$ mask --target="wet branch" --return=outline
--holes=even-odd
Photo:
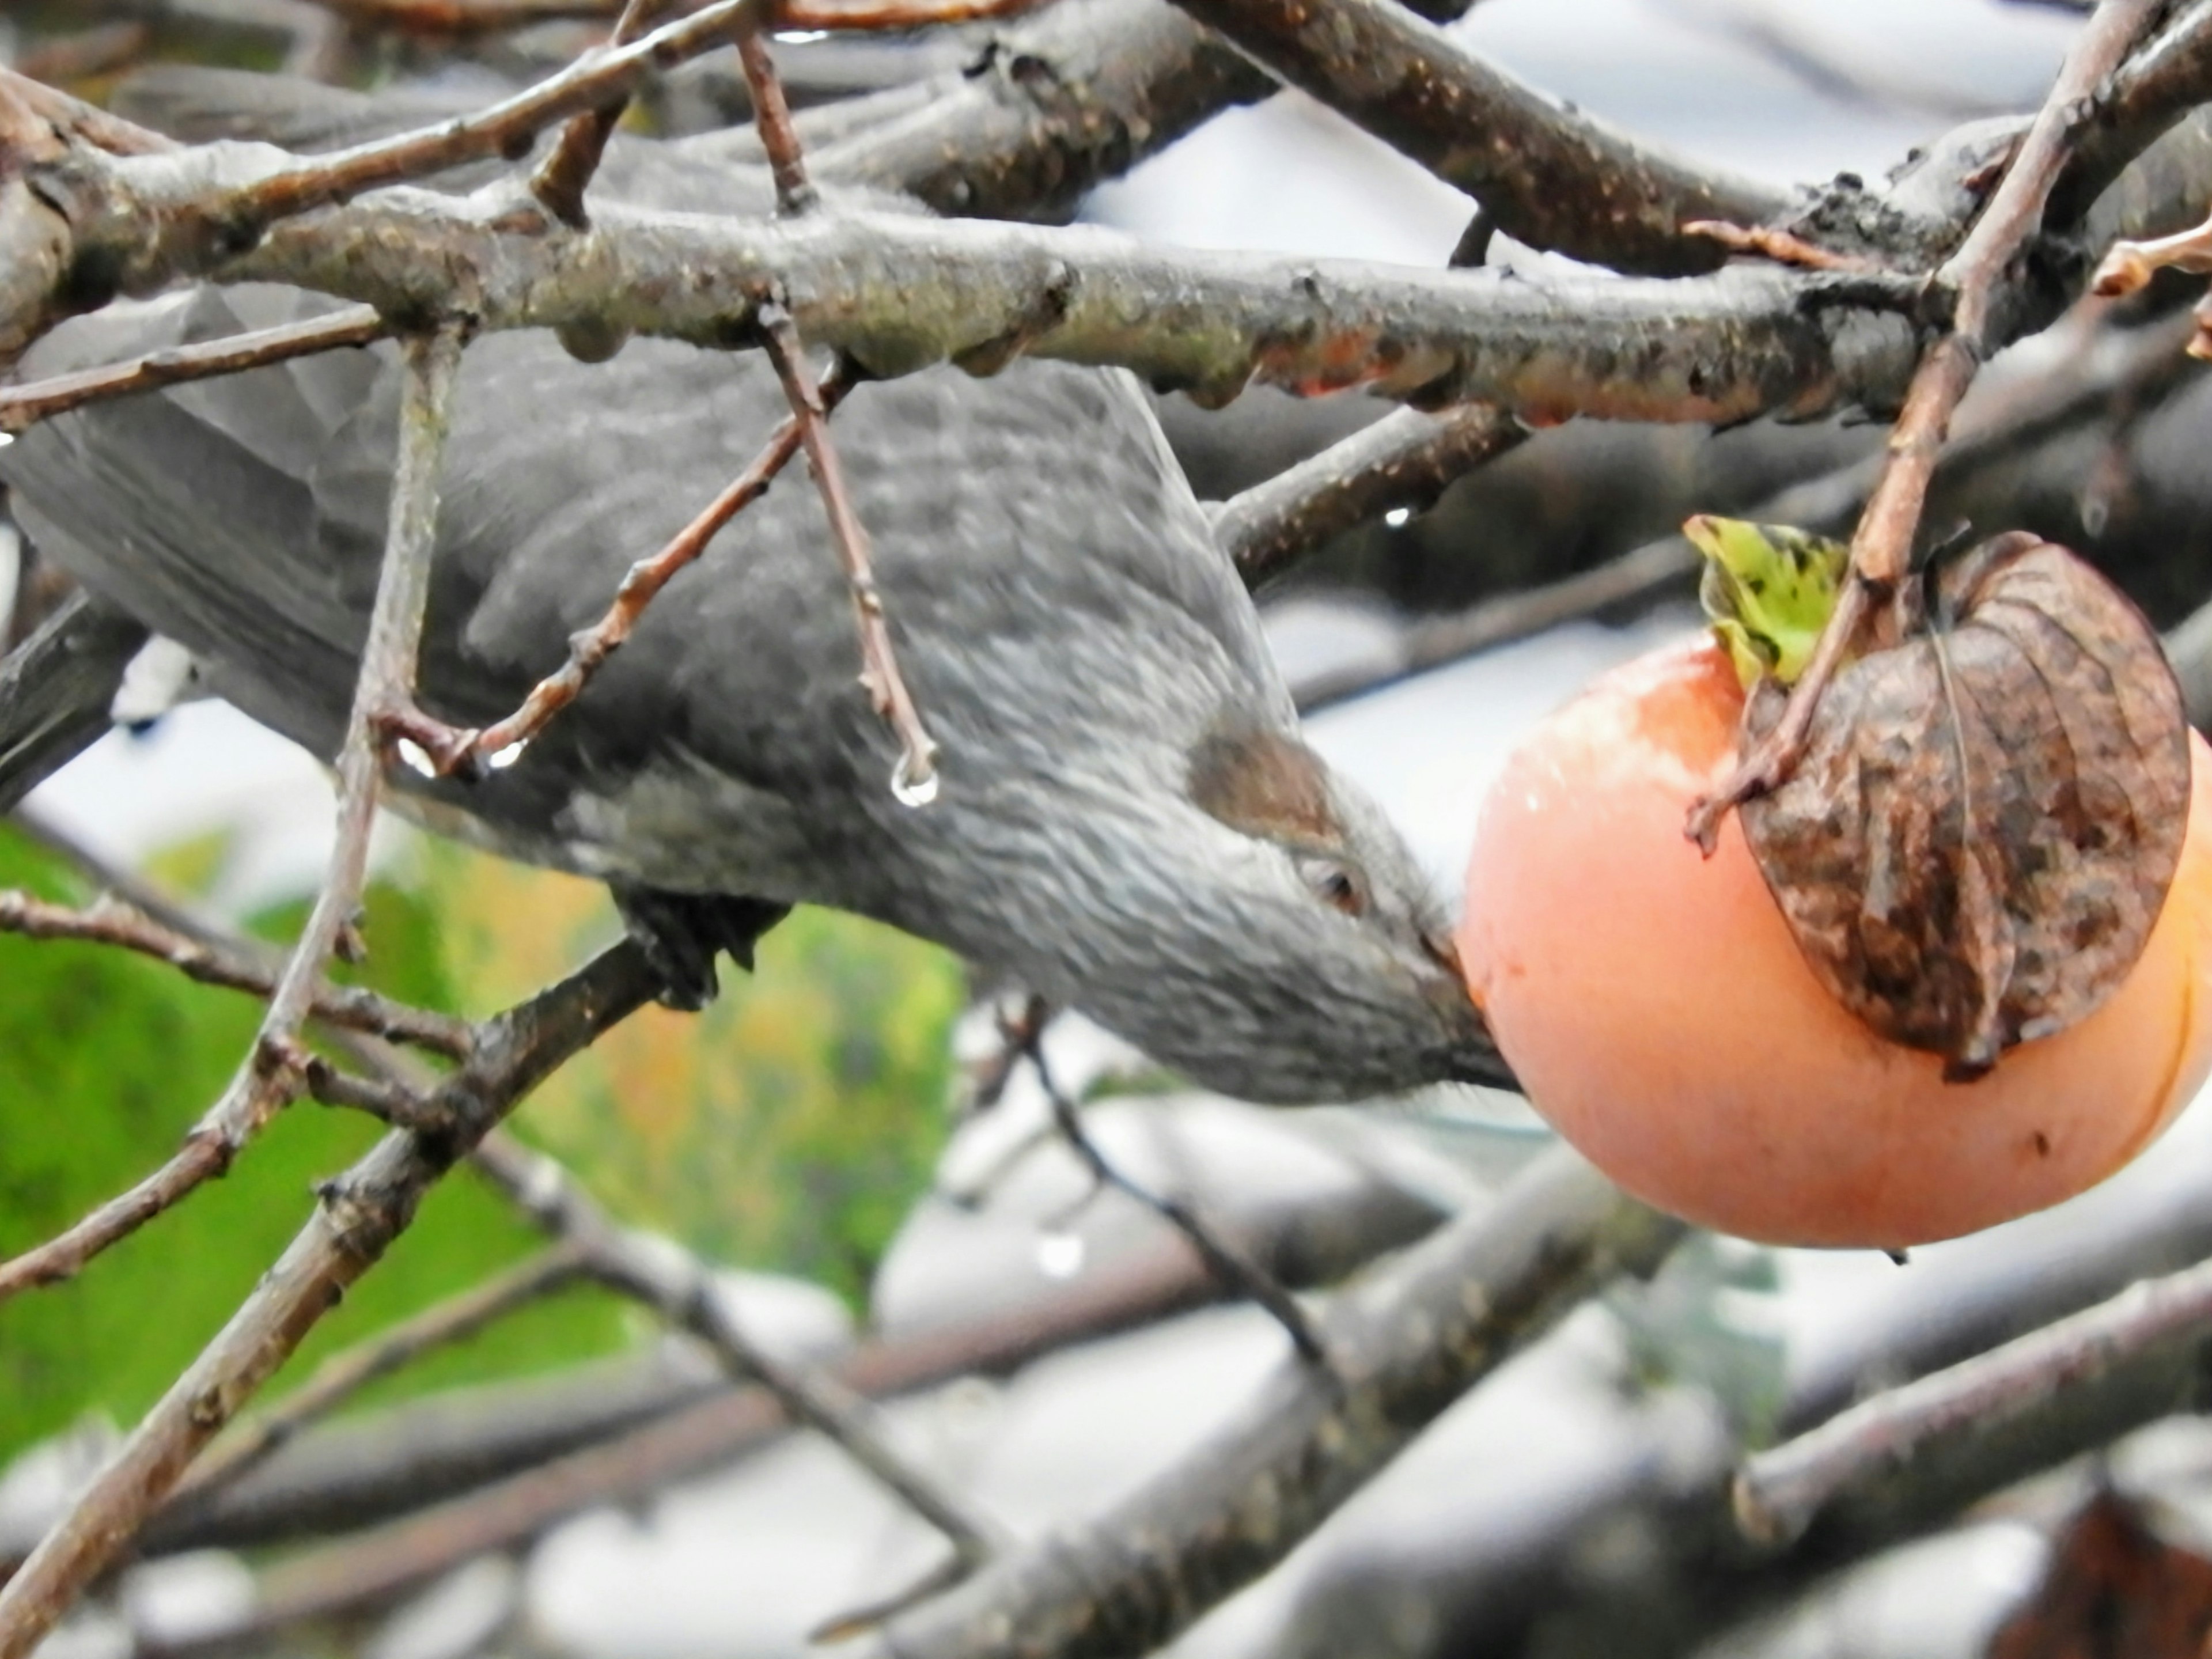
[[[902,748],[890,787],[903,803],[925,805],[936,793],[938,745],[927,732],[896,662],[884,604],[874,575],[868,538],[854,507],[827,426],[828,408],[792,320],[781,307],[763,307],[761,319],[767,349],[785,389],[821,496],[850,594],[864,667],[860,680],[878,715],[891,727]]]
[[[2204,1263],[2163,1278],[2144,1280],[2108,1300],[1948,1369],[1880,1394],[1838,1414],[1802,1437],[1751,1458],[1739,1473],[1733,1492],[1736,1516],[1746,1534],[1762,1543],[1786,1543],[1801,1534],[1838,1492],[1875,1473],[1893,1479],[1908,1469],[1923,1447],[1970,1429],[1982,1433],[2097,1383],[2117,1367],[2177,1339],[2212,1331],[2212,1263]]]
[[[1176,0],[1186,11],[1230,39],[1269,69],[1477,199],[1498,228],[1525,244],[1627,270],[1662,276],[1709,271],[1721,265],[1727,249],[1684,230],[1687,222],[1719,220],[1753,225],[1788,208],[1788,193],[1662,155],[1589,116],[1570,110],[1504,73],[1395,0],[1335,0],[1319,7],[1297,0]]]
[[[946,1537],[960,1565],[970,1571],[989,1557],[995,1528],[945,1492],[888,1442],[866,1400],[825,1370],[775,1355],[754,1341],[732,1311],[707,1264],[665,1237],[645,1236],[617,1226],[557,1162],[496,1133],[486,1138],[475,1152],[476,1165],[548,1236],[580,1251],[583,1272],[603,1285],[644,1304],[670,1323],[702,1340],[736,1380],[759,1382],[792,1419],[822,1433],[875,1480]]]
[[[536,684],[514,712],[485,728],[456,728],[414,707],[394,717],[394,726],[417,745],[437,776],[467,775],[536,738],[558,714],[574,702],[597,672],[626,641],[657,595],[678,573],[698,559],[726,524],[764,492],[802,446],[799,418],[794,414],[779,424],[763,449],[737,478],[657,552],[634,563],[626,573],[606,613],[597,623],[572,635],[568,657],[561,667]],[[824,411],[834,410],[854,384],[835,368],[818,385]]]
[[[1232,1427],[1092,1522],[1000,1560],[958,1589],[891,1623],[871,1654],[911,1659],[1097,1659],[1149,1652],[1275,1564],[1429,1423],[1522,1344],[1617,1273],[1649,1272],[1680,1235],[1680,1227],[1620,1194],[1564,1149],[1542,1158],[1489,1207],[1452,1223],[1379,1273],[1333,1298],[1321,1324],[1332,1368],[1286,1358]]]
[[[1264,1310],[1288,1337],[1294,1351],[1306,1364],[1325,1370],[1332,1362],[1323,1338],[1301,1304],[1270,1273],[1213,1227],[1187,1202],[1168,1194],[1154,1192],[1130,1178],[1105,1157],[1085,1131],[1079,1106],[1059,1085],[1045,1055],[1042,1038],[1049,1012],[1041,999],[1032,999],[1027,1018],[1008,1033],[1009,1038],[1024,1030],[1022,1050],[1048,1103],[1061,1139],[1082,1163],[1097,1187],[1114,1187],[1159,1216],[1182,1235],[1222,1285]]]
[[[1257,587],[1339,534],[1393,511],[1425,511],[1455,479],[1518,446],[1529,434],[1520,422],[1487,405],[1469,404],[1431,415],[1412,410],[1399,410],[1224,502],[1212,521],[1216,541],[1231,555],[1249,586]]]

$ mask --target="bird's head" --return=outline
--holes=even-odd
[[[1364,1099],[1441,1081],[1510,1082],[1462,981],[1447,918],[1402,842],[1374,805],[1294,735],[1265,725],[1216,728],[1189,750],[1180,790],[1123,793],[1087,814],[1061,868],[1073,913],[1049,932],[1060,995],[1154,1056],[1206,1085],[1247,1099],[1280,1104]]]

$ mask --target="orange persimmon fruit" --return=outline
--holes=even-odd
[[[1745,691],[1723,645],[1706,637],[1656,652],[1605,676],[1537,727],[1509,761],[1488,797],[1472,854],[1459,943],[1471,990],[1538,1112],[1613,1181],[1655,1206],[1712,1229],[1774,1243],[1892,1249],[1957,1236],[2053,1205],[2095,1184],[2144,1149],[2212,1071],[2212,751],[2192,733],[2191,813],[2179,866],[2144,952],[2106,1001],[2069,1029],[2013,1048],[1985,1077],[1947,1083],[1942,1057],[1884,1040],[1851,1014],[1814,978],[1731,814],[1710,860],[1685,836],[1686,812],[1733,763]]]

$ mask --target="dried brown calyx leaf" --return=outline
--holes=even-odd
[[[1847,1007],[1886,1038],[1944,1055],[1955,1079],[1985,1072],[2009,1046],[2059,1031],[2092,1012],[2117,988],[2143,951],[2180,858],[2191,793],[2189,735],[2179,689],[2148,622],[2107,580],[2070,551],[2022,532],[1990,540],[1942,568],[1896,646],[1870,652],[1844,668],[1822,700],[1808,750],[1791,781],[1741,812],[1749,846],[1816,975]],[[1754,738],[1778,715],[1781,696],[1771,683],[1755,692],[1746,726]]]

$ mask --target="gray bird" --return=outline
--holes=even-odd
[[[868,706],[847,599],[817,494],[797,467],[665,591],[627,645],[516,763],[474,782],[425,781],[395,768],[404,806],[428,825],[510,856],[605,879],[670,970],[678,997],[708,990],[714,945],[738,953],[788,905],[813,902],[866,915],[931,939],[1099,1022],[1203,1084],[1256,1101],[1352,1099],[1444,1079],[1499,1081],[1506,1075],[1458,976],[1445,919],[1398,836],[1370,802],[1306,747],[1251,603],[1129,376],[1024,361],[984,381],[946,367],[854,391],[832,423],[859,514],[871,532],[902,670],[941,749],[939,795],[919,809],[893,796],[896,743]],[[88,408],[38,426],[0,454],[16,515],[36,547],[109,605],[192,652],[209,690],[324,757],[339,745],[378,569],[396,441],[397,351],[340,352]],[[628,564],[658,547],[743,466],[786,410],[777,380],[761,357],[640,339],[605,365],[581,364],[542,332],[487,336],[466,352],[446,459],[421,700],[437,716],[474,726],[506,714],[605,606]],[[74,320],[37,346],[23,372],[36,376],[310,314],[329,302],[289,289],[202,289]],[[617,147],[596,189],[635,202],[702,211],[766,210],[765,185],[637,142]]]

